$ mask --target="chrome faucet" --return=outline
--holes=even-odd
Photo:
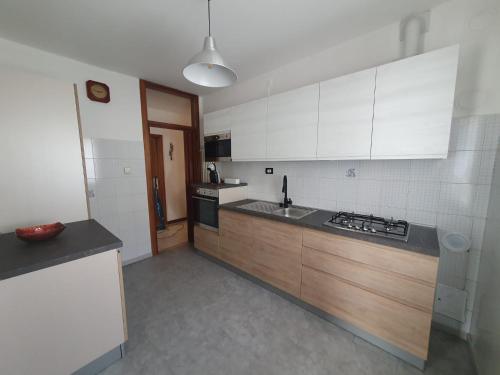
[[[288,198],[287,187],[287,177],[285,174],[283,178],[282,193],[284,194],[283,203],[280,203],[280,206],[285,208],[289,208],[287,207],[292,204],[292,202],[291,198]]]

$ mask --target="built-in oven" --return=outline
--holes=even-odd
[[[224,133],[209,135],[204,137],[205,161],[227,161],[231,160],[231,132],[226,132]]]
[[[218,231],[218,206],[219,208],[218,190],[200,187],[195,187],[194,192],[192,196],[193,202],[194,220],[195,224],[199,225],[208,229]]]

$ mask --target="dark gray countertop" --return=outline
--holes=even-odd
[[[199,187],[211,189],[224,189],[238,187],[245,186],[249,185],[247,183],[233,184],[227,184],[223,183],[219,184],[205,183],[196,183],[191,186],[195,187]]]
[[[65,224],[66,228],[58,237],[46,241],[34,242],[26,242],[16,237],[15,233],[0,235],[0,281],[9,278],[53,266],[110,250],[119,248],[123,246],[123,242],[107,230],[95,220],[86,220]]]
[[[408,241],[406,242],[395,239],[386,238],[324,226],[323,223],[330,219],[336,212],[322,210],[318,210],[308,215],[301,219],[297,220],[270,214],[256,212],[238,208],[238,206],[257,201],[249,199],[240,201],[228,203],[220,206],[220,208],[269,219],[318,230],[334,234],[374,243],[388,246],[417,253],[434,257],[439,257],[440,252],[436,228],[411,224]]]

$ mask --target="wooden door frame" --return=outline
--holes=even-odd
[[[159,168],[158,176],[159,182],[158,180],[159,192],[161,199],[162,207],[164,212],[164,216],[165,224],[167,223],[167,202],[165,178],[164,154],[163,149],[163,136],[159,134],[150,134],[150,142],[152,138],[157,140],[159,149],[156,150],[158,159],[158,170]],[[156,215],[155,217],[155,224],[156,222]]]
[[[151,82],[146,80],[140,79],[139,83],[140,89],[140,95],[144,149],[148,203],[150,233],[152,254],[158,255],[158,251],[157,236],[155,224],[155,216],[152,193],[152,180],[151,161],[150,154],[151,148],[149,135],[151,127],[155,127],[167,129],[179,130],[183,131],[184,139],[186,201],[188,224],[188,237],[190,242],[193,242],[193,209],[191,196],[192,192],[191,185],[201,181],[201,151],[200,138],[199,115],[199,99],[197,95],[192,94]],[[191,103],[191,128],[183,125],[149,121],[147,107],[147,89],[155,90],[189,99]]]

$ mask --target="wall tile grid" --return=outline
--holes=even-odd
[[[469,332],[470,322],[489,196],[497,140],[500,135],[500,115],[487,115],[453,119],[448,159],[431,160],[331,161],[283,162],[223,162],[219,167],[223,177],[237,177],[249,183],[248,189],[250,198],[274,201],[281,200],[281,187],[283,174],[288,176],[289,196],[293,199],[294,204],[332,210],[344,210],[379,215],[437,227],[440,236],[447,231],[457,231],[470,238],[472,244],[468,262],[466,257],[455,257],[442,251],[439,273],[439,282],[468,292],[467,322],[457,328],[465,332]],[[356,177],[346,177],[347,169],[355,168]],[[264,167],[274,167],[274,175],[265,175]]]
[[[128,141],[101,139],[92,139],[86,138],[84,142],[84,147],[89,195],[91,217],[95,219],[123,241],[122,255],[125,263],[151,255],[150,241],[144,156],[143,143],[139,141]]]

